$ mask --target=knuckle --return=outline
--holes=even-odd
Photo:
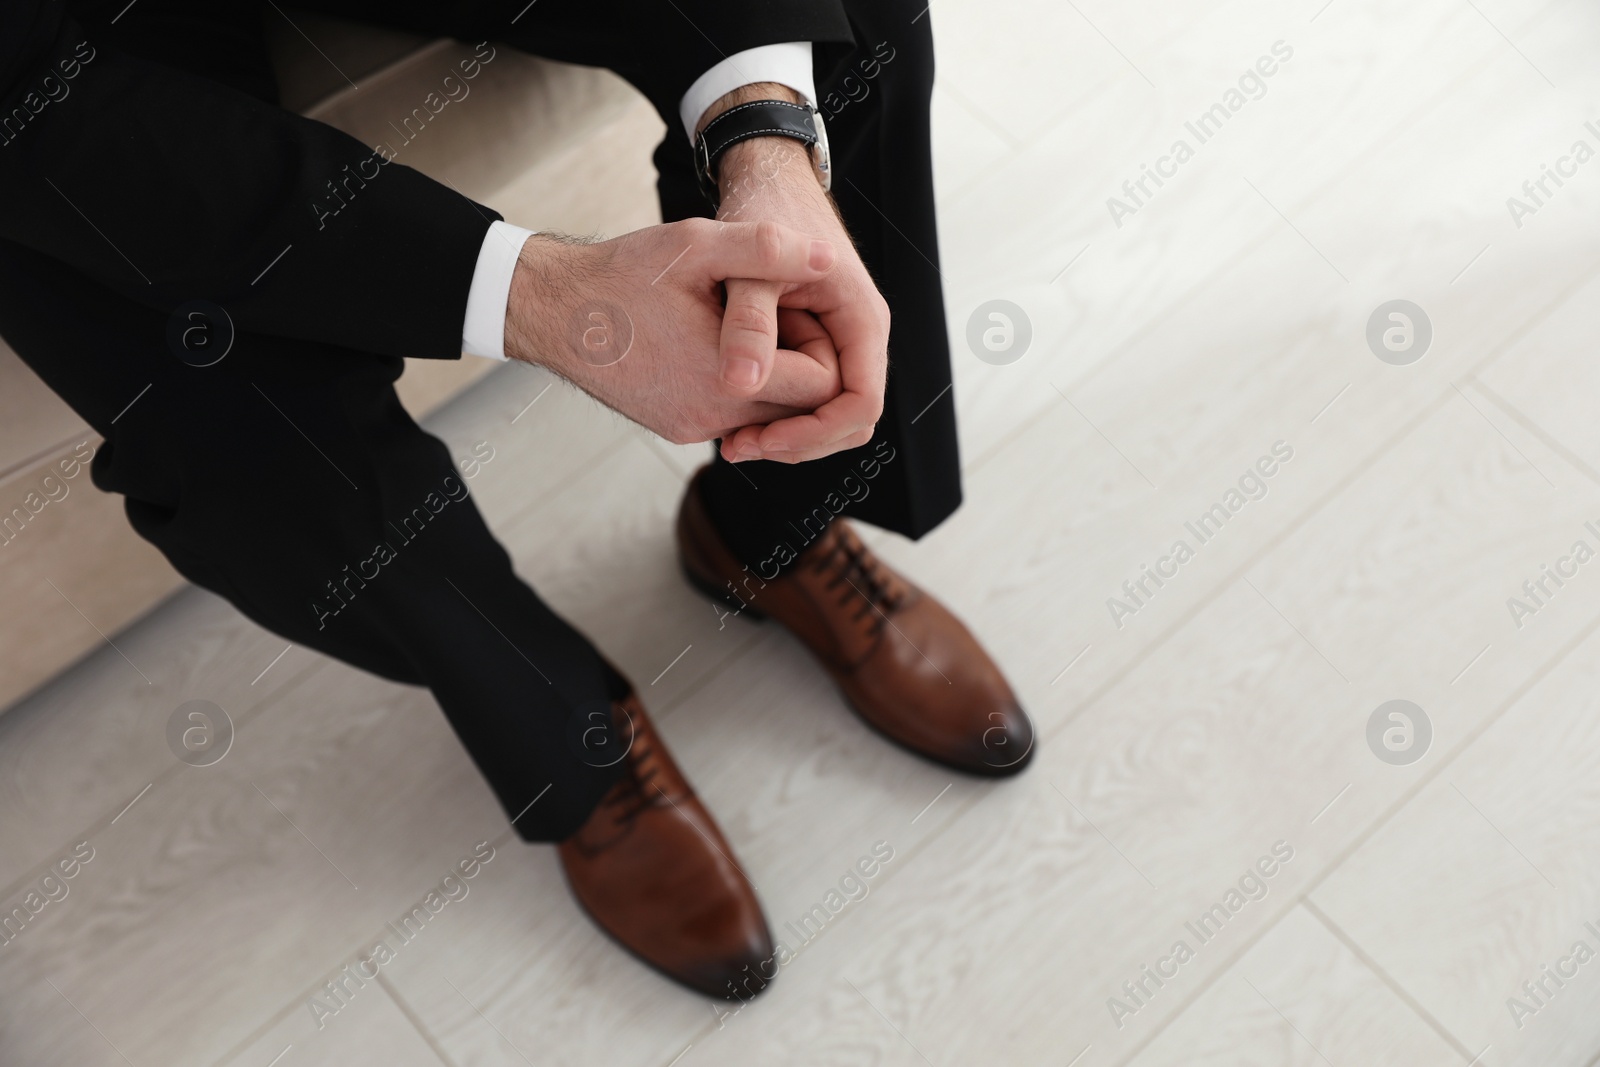
[[[672,224],[675,228],[674,239],[684,246],[707,245],[713,241],[718,224],[703,218],[695,217]]]
[[[753,238],[757,260],[764,267],[775,267],[781,262],[784,244],[782,231],[778,224],[770,220],[764,220],[754,225]]]
[[[770,335],[775,335],[775,315],[758,305],[750,303],[740,302],[728,306],[725,310],[725,322],[727,326],[737,331]]]

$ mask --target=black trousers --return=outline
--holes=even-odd
[[[404,367],[395,357],[279,336],[239,333],[227,358],[210,367],[192,367],[172,355],[167,316],[120,295],[44,254],[0,241],[0,336],[106,440],[91,466],[97,487],[124,495],[129,520],[187,579],[226,598],[264,628],[389,679],[428,687],[525,840],[561,840],[580,825],[619,771],[576,740],[627,687],[585,637],[553,613],[517,575],[472,502],[467,481],[440,441],[421,430],[398,403],[392,384]],[[927,108],[932,78],[931,36],[918,2],[851,0],[845,4],[855,42],[817,47],[817,73],[834,154],[835,195],[847,224],[892,309],[891,368],[884,417],[869,445],[804,465],[716,463],[706,490],[712,516],[744,562],[764,570],[804,547],[822,523],[842,512],[916,538],[934,526],[960,503],[958,464],[934,218]],[[313,6],[362,20],[474,41],[489,39],[553,58],[616,69],[650,98],[670,128],[656,155],[662,211],[668,220],[709,213],[695,186],[688,143],[676,114],[685,72],[651,56],[672,53],[662,27],[618,18],[601,7],[567,3],[523,4],[449,5],[332,0]],[[104,40],[155,61],[181,66],[258,96],[275,92],[255,16],[211,15],[206,6],[147,0],[114,27],[107,15],[79,14]],[[678,0],[684,55],[704,49],[693,2]],[[795,39],[793,28],[778,25],[770,42]]]

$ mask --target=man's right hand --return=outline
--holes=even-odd
[[[738,429],[813,411],[842,392],[837,355],[825,330],[805,311],[779,307],[774,321],[741,323],[742,327],[768,338],[776,360],[764,387],[751,394],[724,383],[719,349],[724,329],[723,282],[730,278],[766,280],[792,290],[825,278],[837,257],[833,245],[772,222],[727,223],[692,219],[645,228],[602,243],[579,244],[537,235],[525,242],[511,283],[504,346],[509,357],[545,366],[627,417],[674,443],[704,442],[729,435]],[[776,348],[780,328],[796,349]]]

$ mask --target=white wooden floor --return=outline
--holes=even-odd
[[[563,387],[510,365],[431,421],[459,456],[484,440],[496,453],[472,488],[527,579],[627,669],[755,879],[779,937],[880,840],[894,857],[754,1005],[730,1017],[633,963],[577,915],[550,850],[520,845],[426,693],[372,679],[264,633],[211,595],[189,590],[0,721],[0,907],[9,912],[83,841],[94,856],[0,953],[0,1063],[51,1065],[925,1064],[1587,1066],[1600,1062],[1600,566],[1584,565],[1518,626],[1506,603],[1600,524],[1600,159],[1586,162],[1517,226],[1506,201],[1582,141],[1600,150],[1600,13],[1582,0],[1164,0],[1158,3],[934,0],[940,67],[935,109],[943,251],[968,496],[964,509],[920,545],[880,536],[881,550],[964,615],[1008,671],[1044,735],[1031,771],[1001,786],[956,779],[886,746],[853,717],[796,643],[773,627],[718,619],[675,573],[668,520],[701,450],[666,447]],[[320,1026],[307,1002],[485,839],[495,856],[421,934]],[[1231,88],[1277,42],[1293,56],[1120,227],[1105,205]],[[228,756],[205,769],[176,762],[163,735],[171,710],[192,698],[221,704],[238,731]],[[993,298],[1015,302],[1032,322],[1032,346],[1010,366],[980,361],[965,343],[969,315]],[[1364,338],[1374,308],[1401,297],[1425,309],[1434,340],[1417,363],[1380,362]],[[1383,762],[1366,740],[1369,716],[1392,698],[1422,707],[1432,740],[1414,763]],[[1280,441],[1293,454],[1206,544],[1186,529]],[[1182,538],[1195,553],[1118,627],[1106,603]],[[1203,940],[1192,927],[1219,902],[1231,917]]]

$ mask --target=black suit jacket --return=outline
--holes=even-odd
[[[371,146],[276,106],[265,92],[250,92],[248,79],[205,76],[228,68],[227,47],[186,44],[173,27],[213,21],[242,40],[261,26],[258,4],[187,5],[181,0],[70,4],[43,0],[0,0],[0,239],[34,249],[139,302],[166,312],[191,299],[207,299],[225,306],[239,330],[329,343],[392,356],[456,358],[469,285],[485,230],[498,215],[398,162],[378,163]],[[851,30],[839,0],[661,0],[657,2],[542,0],[512,24],[521,4],[377,3],[346,0],[319,6],[428,33],[502,41],[565,60],[612,66],[646,91],[678,137],[675,96],[724,55],[761,44],[793,40],[848,42]],[[332,222],[324,217],[331,182],[343,183],[351,172],[373,175]],[[227,31],[201,40],[231,40]]]

